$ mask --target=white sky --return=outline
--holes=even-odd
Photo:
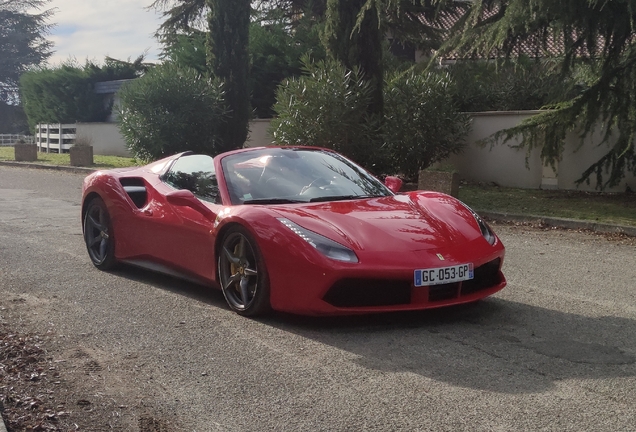
[[[57,9],[48,22],[55,24],[47,38],[54,42],[53,54],[49,60],[49,65],[57,65],[71,58],[83,63],[87,59],[100,63],[108,56],[123,60],[136,58],[147,50],[146,61],[158,60],[160,45],[153,36],[162,21],[160,14],[153,10],[146,9],[153,0],[52,0],[47,7]]]

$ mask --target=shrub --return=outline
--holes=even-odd
[[[120,90],[119,127],[129,149],[136,159],[143,161],[155,160],[168,155],[188,150],[213,155],[221,151],[222,145],[219,129],[227,117],[222,83],[216,79],[208,79],[193,69],[166,64],[154,68],[143,77],[127,84]]]
[[[149,66],[143,63],[143,56],[139,56],[134,62],[122,61],[107,57],[103,65],[96,64],[88,60],[82,67],[74,61],[68,61],[56,68],[43,68],[30,71],[22,75],[20,79],[20,90],[25,112],[31,129],[39,123],[56,123],[99,122],[104,121],[110,113],[111,105],[107,95],[95,93],[94,86],[96,82],[112,80],[130,79],[135,78],[144,72]]]
[[[418,73],[410,70],[388,78],[385,87],[383,133],[386,147],[394,170],[400,172],[409,179],[417,179],[418,171],[461,151],[464,145],[464,139],[470,128],[470,120],[468,116],[458,111],[452,98],[453,84],[448,74],[430,73]]]
[[[251,68],[250,73],[251,105],[257,118],[270,118],[274,115],[273,106],[276,101],[276,90],[278,86],[284,79],[299,76],[302,72],[302,58],[305,53],[319,60],[325,57],[324,49],[320,43],[318,33],[318,26],[313,26],[308,29],[306,25],[298,25],[292,32],[286,23],[270,23],[266,25],[259,22],[253,22],[250,27],[250,43],[249,47]]]
[[[271,132],[276,143],[290,145],[309,145],[331,148],[348,156],[375,173],[399,172],[410,179],[417,177],[418,171],[461,150],[464,137],[469,130],[469,118],[458,111],[452,99],[452,82],[448,74],[421,74],[411,70],[392,76],[386,83],[384,93],[384,119],[370,118],[365,112],[371,96],[369,86],[356,71],[350,72],[335,62],[321,62],[311,65],[306,61],[305,68],[307,75],[284,83],[278,90],[275,109],[279,116],[272,120]]]
[[[271,132],[275,143],[289,145],[309,145],[333,149],[346,155],[360,163],[370,166],[375,152],[382,142],[377,135],[377,120],[366,114],[366,109],[371,100],[371,88],[362,78],[362,74],[358,70],[348,71],[341,65],[333,61],[322,61],[312,64],[305,57],[303,69],[306,75],[285,81],[277,90],[277,101],[274,106],[277,116],[271,122]]]
[[[109,114],[109,107],[105,105],[103,95],[96,94],[93,90],[93,82],[90,75],[83,69],[69,65],[64,65],[55,69],[44,69],[25,73],[20,80],[20,90],[25,112],[28,118],[30,128],[33,129],[39,123],[69,123],[95,121],[104,121]]]
[[[497,62],[473,61],[462,61],[444,68],[451,76],[456,84],[456,91],[454,97],[460,110],[467,112],[523,110],[536,110],[559,100],[566,94],[574,90],[572,82],[563,78],[548,60],[540,62],[522,58],[514,61],[510,60],[504,60]],[[443,68],[439,73],[446,73]]]

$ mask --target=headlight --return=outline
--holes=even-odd
[[[479,226],[482,236],[487,240],[489,244],[494,245],[496,238],[493,232],[481,217],[469,207],[466,204],[462,203],[471,213],[477,222]]]
[[[340,244],[314,232],[306,229],[295,223],[285,218],[277,218],[280,222],[328,258],[344,262],[357,263],[358,259],[355,253],[350,249]]]

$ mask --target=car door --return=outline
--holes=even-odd
[[[213,226],[216,216],[221,209],[219,191],[212,157],[204,155],[186,155],[179,158],[161,178],[162,182],[156,185],[156,196],[150,200],[144,211],[146,229],[145,236],[152,255],[159,263],[177,270],[195,274],[206,279],[213,280],[215,275],[214,238]],[[202,212],[200,206],[192,206],[171,202],[165,196],[179,190],[188,190],[210,211]]]

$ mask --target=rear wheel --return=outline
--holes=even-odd
[[[95,198],[89,204],[84,219],[84,238],[89,256],[93,264],[101,270],[107,270],[113,267],[116,263],[114,248],[114,240],[111,222],[109,214],[105,204],[101,198]]]
[[[218,255],[218,261],[219,281],[226,300],[231,309],[241,315],[252,316],[262,314],[270,310],[269,291],[269,283],[266,268],[256,241],[252,237],[244,228],[237,226],[232,228],[224,235]]]

